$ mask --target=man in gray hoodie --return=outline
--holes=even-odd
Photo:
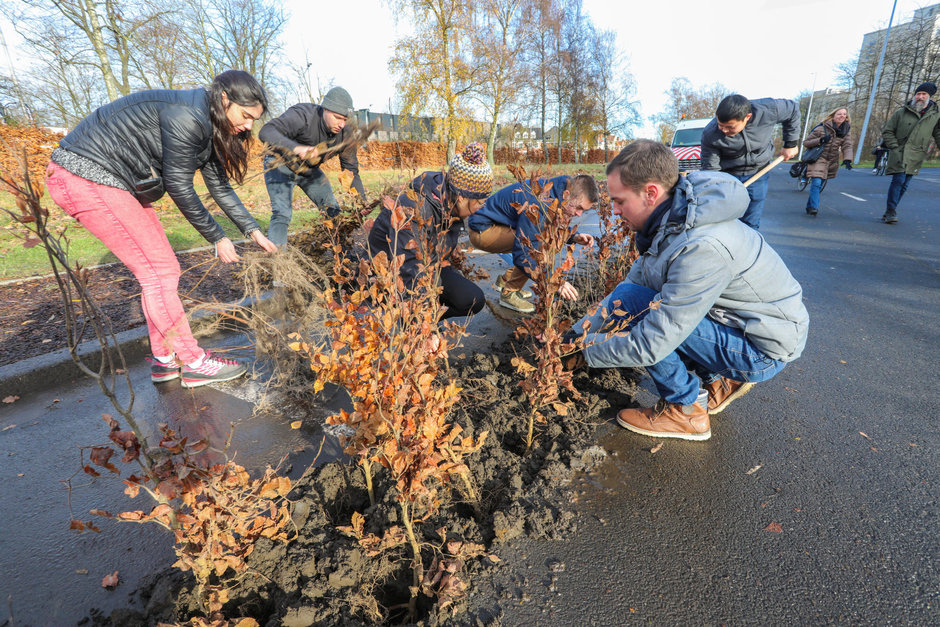
[[[783,131],[783,147],[780,154],[787,160],[797,155],[800,127],[800,106],[793,100],[767,98],[751,100],[740,94],[732,94],[721,101],[716,110],[716,117],[703,129],[701,161],[703,170],[718,170],[728,173],[744,182],[772,161],[774,157],[773,135],[777,123],[781,124]],[[767,195],[769,178],[763,177],[746,189],[751,202],[741,220],[753,228],[758,229],[765,200]]]
[[[697,171],[679,179],[677,161],[667,146],[647,140],[637,140],[618,154],[607,167],[608,187],[613,210],[636,234],[639,255],[626,280],[604,299],[596,312],[582,319],[574,329],[583,330],[587,346],[567,362],[570,368],[581,362],[591,367],[646,367],[662,399],[652,408],[624,409],[618,413],[617,423],[630,430],[647,436],[705,440],[711,436],[709,414],[718,414],[757,382],[768,380],[802,353],[807,338],[808,314],[802,302],[802,289],[779,256],[756,231],[739,220],[748,207],[747,189],[731,175]]]

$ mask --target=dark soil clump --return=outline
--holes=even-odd
[[[425,569],[435,555],[461,543],[482,545],[482,554],[467,560],[456,574],[467,586],[467,593],[491,578],[484,576],[498,569],[500,545],[519,537],[559,539],[577,531],[571,481],[576,472],[590,470],[604,460],[604,450],[594,445],[596,427],[609,417],[611,409],[629,404],[637,389],[635,370],[582,371],[576,374],[575,384],[583,396],[568,413],[537,426],[537,438],[532,451],[525,452],[527,408],[510,360],[522,347],[508,344],[491,353],[456,358],[451,373],[464,391],[455,419],[469,435],[490,431],[482,449],[467,459],[480,503],[468,503],[459,485],[440,493],[449,501],[416,528],[425,549]],[[250,571],[230,592],[230,601],[223,611],[226,617],[252,617],[262,625],[352,625],[403,624],[413,573],[406,543],[373,556],[353,538],[339,530],[357,511],[365,516],[365,532],[380,535],[389,527],[402,524],[387,472],[375,472],[377,503],[371,507],[361,469],[353,464],[330,463],[309,470],[295,485],[293,517],[300,533],[290,544],[261,541],[248,559]],[[190,575],[166,570],[136,592],[142,611],[125,610],[93,620],[97,624],[136,625],[185,621],[198,614]],[[471,614],[466,594],[445,607],[435,599],[421,595],[416,620],[421,626],[489,624],[500,612],[494,592],[492,606],[481,609],[478,594]]]

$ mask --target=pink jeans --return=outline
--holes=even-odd
[[[184,363],[190,363],[200,358],[204,353],[193,336],[178,293],[178,284],[181,272],[177,258],[152,207],[143,205],[127,191],[95,183],[74,175],[51,161],[46,171],[46,186],[53,201],[104,243],[132,272],[141,286],[143,312],[148,325],[152,353],[158,357],[166,357],[174,353]]]

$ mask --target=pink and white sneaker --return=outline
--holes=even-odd
[[[154,357],[145,358],[151,363],[151,378],[154,383],[159,383],[177,379],[180,375],[180,367],[174,358],[171,362],[164,362]]]
[[[192,388],[216,382],[223,382],[238,378],[247,372],[247,366],[236,361],[217,358],[207,351],[201,362],[197,361],[192,365],[183,365],[180,372],[182,388]]]

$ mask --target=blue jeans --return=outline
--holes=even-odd
[[[893,175],[889,188],[887,196],[887,213],[895,213],[898,205],[906,190],[913,175],[901,172]]]
[[[785,363],[766,356],[749,341],[741,330],[723,325],[706,317],[676,349],[657,363],[646,368],[661,397],[669,402],[686,405],[694,403],[699,393],[700,387],[699,378],[706,384],[724,376],[735,381],[759,382],[769,380],[785,367]],[[649,288],[625,282],[615,288],[608,302],[621,301],[620,308],[635,317],[629,323],[630,330],[648,314],[650,305],[657,293]]]
[[[747,210],[740,220],[752,228],[756,230],[758,229],[769,186],[769,179],[766,175],[751,184],[747,189],[750,200]],[[735,177],[743,183],[747,181],[752,175]]]
[[[327,176],[318,168],[313,168],[307,175],[299,175],[295,173],[285,173],[286,168],[272,168],[272,159],[267,156],[264,160],[264,177],[272,208],[272,213],[268,229],[268,238],[279,248],[287,243],[288,227],[292,218],[292,201],[294,186],[299,186],[317,207],[331,217],[339,214],[339,208]]]
[[[811,183],[808,200],[806,207],[809,208],[818,209],[819,205],[819,201],[823,179],[818,177],[813,177],[810,179]]]

